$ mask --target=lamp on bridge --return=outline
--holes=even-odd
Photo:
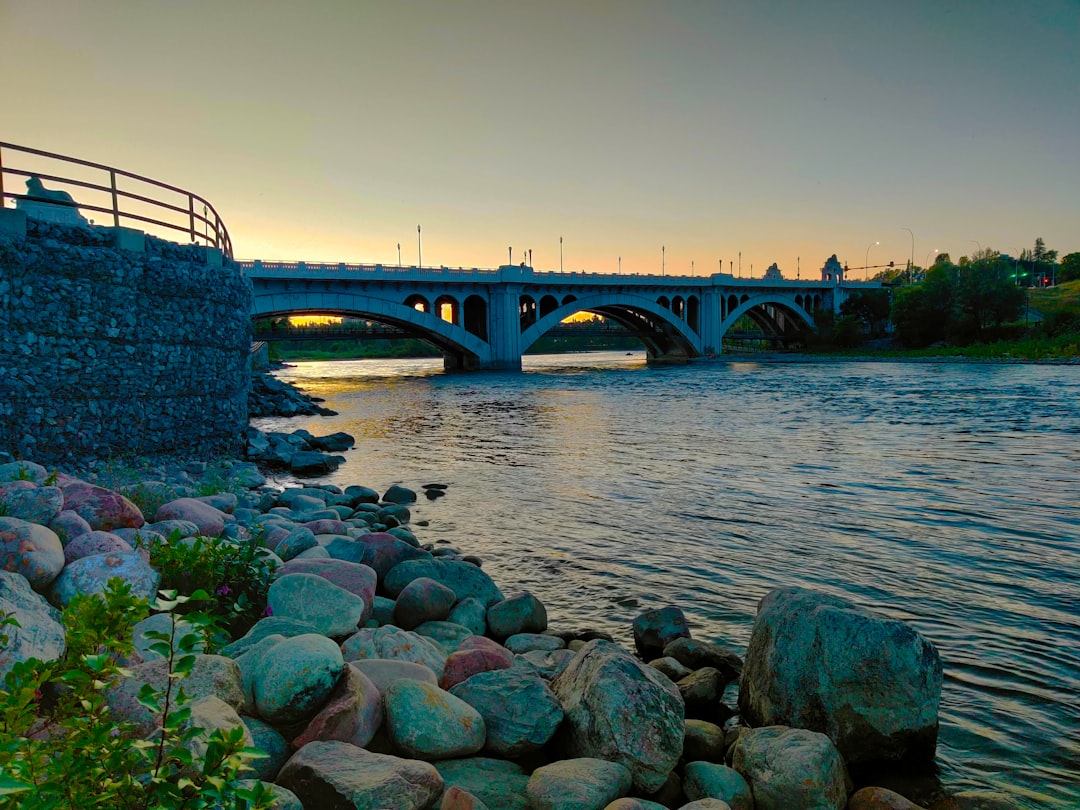
[[[939,249],[934,249],[928,253],[926,259],[924,263],[924,269],[929,269],[930,265],[929,264],[929,260],[931,255],[935,255],[939,253]]]
[[[666,275],[665,268],[665,246],[662,245],[662,276]]]
[[[418,235],[418,268],[422,268],[422,254],[421,231],[421,227],[418,223],[417,229]]]
[[[560,272],[563,272],[563,237],[561,236],[559,237],[560,251]]]
[[[868,280],[868,271],[869,267],[868,260],[870,249],[874,246],[881,244],[879,241],[876,241],[867,247],[864,262],[864,281]]]

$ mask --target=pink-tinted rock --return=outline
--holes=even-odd
[[[487,810],[486,805],[481,802],[476,797],[456,786],[452,786],[447,789],[439,806],[439,810]]]
[[[272,550],[287,537],[291,534],[291,529],[280,525],[275,525],[266,532],[264,546]]]
[[[395,681],[401,679],[410,679],[433,685],[438,685],[438,678],[431,668],[422,664],[394,659],[372,659],[353,660],[350,665],[363,673],[376,687],[381,694]]]
[[[64,552],[61,542],[53,531],[44,526],[12,517],[0,517],[0,568],[23,575],[35,590],[42,590],[54,581],[64,567]]]
[[[17,492],[32,490],[39,486],[32,481],[18,479],[8,482],[0,483],[0,501],[4,501],[11,495]]]
[[[238,505],[238,498],[236,494],[229,492],[224,492],[206,496],[200,496],[193,499],[214,507],[223,513],[231,515]]]
[[[144,517],[137,506],[119,493],[97,486],[79,482],[62,487],[64,494],[63,510],[72,510],[85,519],[93,530],[108,531],[117,528],[139,528],[145,524]]]
[[[380,692],[373,682],[352,665],[346,665],[344,674],[321,710],[308,724],[304,731],[294,740],[293,745],[298,749],[315,740],[327,741],[338,740],[364,748],[372,739],[383,722],[383,710]]]
[[[484,649],[507,655],[510,662],[513,663],[513,654],[503,646],[491,639],[480,635],[474,635],[467,638],[458,646],[457,651],[473,649]]]
[[[340,520],[335,520],[327,518],[323,518],[300,524],[311,530],[314,535],[324,534],[341,535],[347,535],[349,525]]]
[[[460,649],[448,656],[440,683],[441,688],[448,691],[454,686],[478,673],[509,668],[513,666],[513,655],[503,648],[502,654],[492,650],[476,648],[464,650]]]
[[[88,522],[77,513],[70,510],[64,510],[49,523],[49,527],[56,533],[61,543],[65,545],[75,538],[92,530]]]
[[[414,559],[429,558],[430,554],[424,550],[414,547],[393,535],[383,532],[375,532],[363,536],[364,550],[362,562],[375,570],[380,579],[395,566],[402,562]]]
[[[122,538],[109,532],[99,531],[92,531],[75,538],[64,547],[64,559],[66,565],[79,558],[117,551],[132,551],[132,546]]]
[[[360,621],[365,622],[370,618],[374,601],[377,579],[375,571],[368,566],[343,560],[329,559],[291,559],[278,569],[278,576],[296,573],[307,573],[317,575],[362,598],[366,607]]]
[[[185,520],[194,523],[198,528],[200,535],[219,538],[224,530],[227,516],[220,510],[208,504],[193,498],[181,498],[162,505],[155,514],[155,522],[167,520]]]

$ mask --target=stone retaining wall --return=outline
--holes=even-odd
[[[21,221],[0,231],[0,453],[47,463],[105,457],[117,453],[151,455],[183,452],[188,457],[240,452],[246,422],[249,375],[251,284],[233,263],[221,260],[220,253],[198,246],[180,246],[124,229],[66,226],[28,219],[24,238]]]

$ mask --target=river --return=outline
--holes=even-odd
[[[872,362],[791,362],[734,359],[676,367],[647,367],[642,352],[526,357],[524,373],[443,374],[440,360],[375,360],[297,363],[277,375],[324,399],[340,416],[256,419],[261,429],[348,431],[358,440],[345,465],[322,481],[341,485],[448,484],[447,497],[417,504],[413,519],[431,521],[417,532],[422,541],[446,541],[481,557],[504,593],[526,588],[545,601],[552,626],[606,629],[629,643],[631,618],[642,610],[674,603],[684,610],[696,635],[745,651],[758,600],[774,586],[800,585],[846,596],[858,604],[909,621],[937,645],[945,666],[938,758],[941,781],[951,789],[994,789],[1008,792],[1027,808],[1080,806],[1080,368],[1054,365]]]

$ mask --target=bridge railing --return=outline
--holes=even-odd
[[[175,239],[175,232],[185,233],[191,242],[215,246],[231,259],[233,255],[232,243],[226,227],[214,207],[204,198],[186,190],[110,166],[0,141],[0,207],[6,207],[8,199],[46,204],[107,215],[117,227],[137,223],[165,233]],[[46,191],[67,191],[73,199],[69,201],[13,191],[11,181],[17,178],[23,180],[33,178],[62,186]]]

